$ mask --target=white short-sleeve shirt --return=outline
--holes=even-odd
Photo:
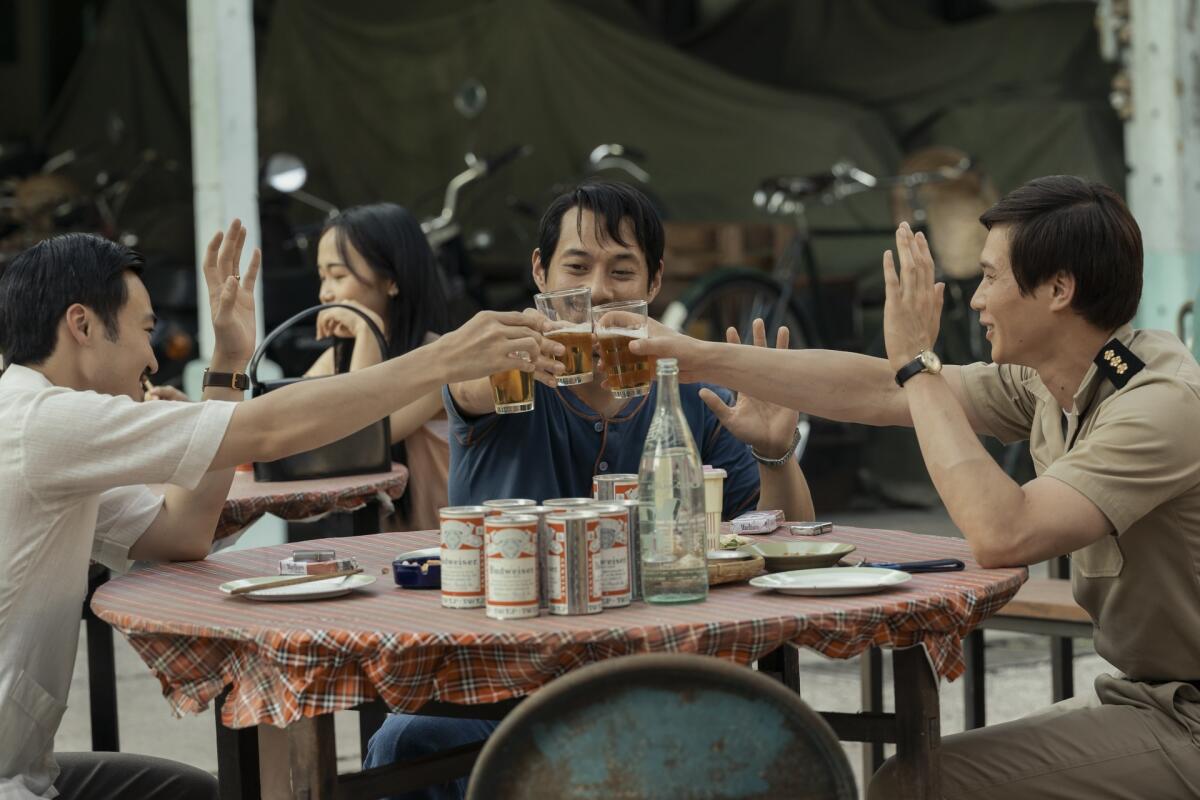
[[[53,738],[65,707],[76,655],[80,615],[90,557],[120,571],[128,567],[128,551],[158,515],[162,502],[145,484],[172,483],[191,489],[201,481],[222,441],[236,403],[137,403],[130,399],[54,386],[38,371],[10,365],[0,377],[0,798],[56,797],[52,784],[58,773],[53,757]]]

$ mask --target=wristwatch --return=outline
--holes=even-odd
[[[798,424],[795,429],[792,440],[788,448],[784,454],[778,458],[770,458],[760,455],[752,445],[750,451],[753,458],[760,463],[769,466],[780,466],[788,462],[792,457],[802,437],[802,425]]]
[[[244,391],[250,388],[249,378],[245,373],[237,372],[230,373],[224,372],[213,372],[206,368],[203,373],[202,382],[202,388],[213,387],[235,389]]]
[[[941,373],[942,365],[940,358],[931,350],[920,351],[915,358],[896,372],[895,379],[898,386],[903,387],[908,380],[919,373],[926,372],[933,374]]]

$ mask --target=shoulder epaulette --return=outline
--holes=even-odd
[[[1119,389],[1124,388],[1129,381],[1145,367],[1145,363],[1135,355],[1124,345],[1116,339],[1112,339],[1102,348],[1094,360],[1101,374]]]

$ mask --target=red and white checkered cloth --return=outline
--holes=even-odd
[[[356,510],[380,494],[392,501],[402,496],[407,487],[409,475],[407,467],[401,464],[394,464],[391,472],[287,482],[256,482],[251,472],[236,472],[213,539],[220,540],[238,532],[268,513],[286,520],[297,521],[311,519],[334,511],[347,512]]]
[[[390,578],[390,562],[397,553],[438,543],[435,532],[393,533],[304,543],[335,548],[340,556],[355,556],[376,583],[338,599],[287,603],[261,602],[224,595],[217,587],[226,580],[277,573],[277,561],[291,551],[291,545],[224,553],[199,562],[160,565],[113,580],[98,590],[91,604],[98,615],[122,632],[160,680],[175,713],[200,713],[228,684],[232,688],[223,708],[223,723],[235,728],[264,724],[281,726],[300,719],[345,709],[378,696],[393,710],[415,711],[428,701],[477,705],[527,695],[554,678],[592,661],[640,652],[691,652],[748,663],[790,641],[835,658],[851,658],[873,645],[896,648],[923,644],[938,675],[952,680],[964,671],[960,638],[1006,603],[1028,577],[1025,569],[979,569],[962,540],[898,532],[839,527],[821,540],[853,543],[867,560],[900,561],[953,557],[967,562],[966,571],[914,575],[911,581],[881,593],[839,597],[788,597],[738,583],[712,587],[708,602],[676,606],[633,605],[595,615],[498,621],[486,617],[484,611],[442,609],[438,590],[400,590]]]

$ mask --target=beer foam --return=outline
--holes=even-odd
[[[623,336],[636,339],[641,338],[647,338],[647,329],[605,328],[596,330],[597,336]]]
[[[556,328],[546,331],[546,335],[553,336],[556,334],[592,334],[592,326],[585,323]]]

